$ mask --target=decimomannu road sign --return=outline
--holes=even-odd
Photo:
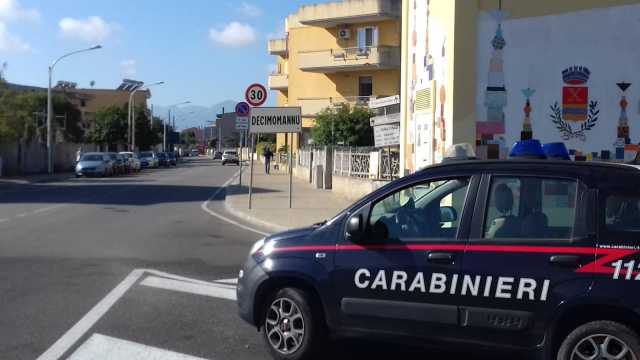
[[[249,133],[297,133],[302,132],[302,122],[301,107],[255,107],[250,110],[249,125]]]

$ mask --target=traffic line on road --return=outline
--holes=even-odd
[[[146,275],[151,275],[138,284],[151,287],[219,298],[236,301],[236,285],[220,283],[220,284],[185,277],[151,269],[135,269],[100,301],[71,328],[36,360],[58,360],[82,338],[109,310],[127,291]],[[110,359],[159,359],[166,360],[183,359],[187,360],[198,359],[190,357],[185,358],[122,356],[118,354],[111,357],[101,357],[79,356],[75,359],[93,359],[97,360]]]
[[[236,296],[235,287],[231,289],[227,287],[217,286],[213,284],[209,285],[204,285],[170,279],[167,279],[151,276],[144,279],[140,284],[140,285],[162,289],[194,294],[231,300],[236,301]]]
[[[129,275],[97,304],[82,318],[57,341],[44,353],[36,360],[57,360],[67,351],[106,313],[144,274],[143,270],[137,269],[132,271]]]
[[[95,333],[71,355],[67,360],[118,360],[125,359],[148,360],[207,360],[205,359],[145,345],[130,341],[107,336]]]
[[[233,285],[237,285],[238,281],[238,279],[236,278],[228,278],[230,279],[225,279],[213,280],[213,282],[217,283],[221,283]]]
[[[211,201],[215,198],[233,182],[237,178],[241,171],[239,171],[220,187],[211,197],[201,204],[202,210],[219,219],[226,222],[246,230],[265,236],[269,236],[270,234],[251,227],[240,223],[236,221],[210,210],[208,206]]]

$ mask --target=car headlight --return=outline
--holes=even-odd
[[[263,238],[254,243],[250,251],[250,255],[254,255],[254,254],[262,249],[265,243],[265,238]]]

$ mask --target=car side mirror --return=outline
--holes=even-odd
[[[351,216],[348,220],[346,227],[346,236],[347,240],[356,242],[362,237],[363,233],[363,227],[362,214],[358,214]]]
[[[445,223],[451,222],[455,222],[458,218],[458,215],[456,209],[452,207],[446,206],[442,207],[440,207],[440,222]]]

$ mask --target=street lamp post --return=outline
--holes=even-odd
[[[169,106],[168,111],[168,116],[166,120],[163,125],[164,125],[163,132],[163,152],[166,152],[167,140],[167,122],[171,121],[171,109],[178,106],[182,105],[191,104],[191,101],[185,101]]]
[[[131,91],[129,99],[128,116],[128,125],[129,143],[130,151],[135,152],[135,111],[134,96],[136,92],[144,90],[145,91],[154,86],[163,85],[165,81],[160,81],[155,83],[135,89]]]
[[[53,62],[48,68],[48,79],[47,102],[47,151],[48,171],[49,175],[54,173],[53,152],[52,116],[53,111],[52,98],[52,81],[53,73],[54,69],[58,62],[65,58],[79,53],[95,50],[103,48],[101,45],[96,45],[89,48],[75,51],[66,54],[60,57]]]

